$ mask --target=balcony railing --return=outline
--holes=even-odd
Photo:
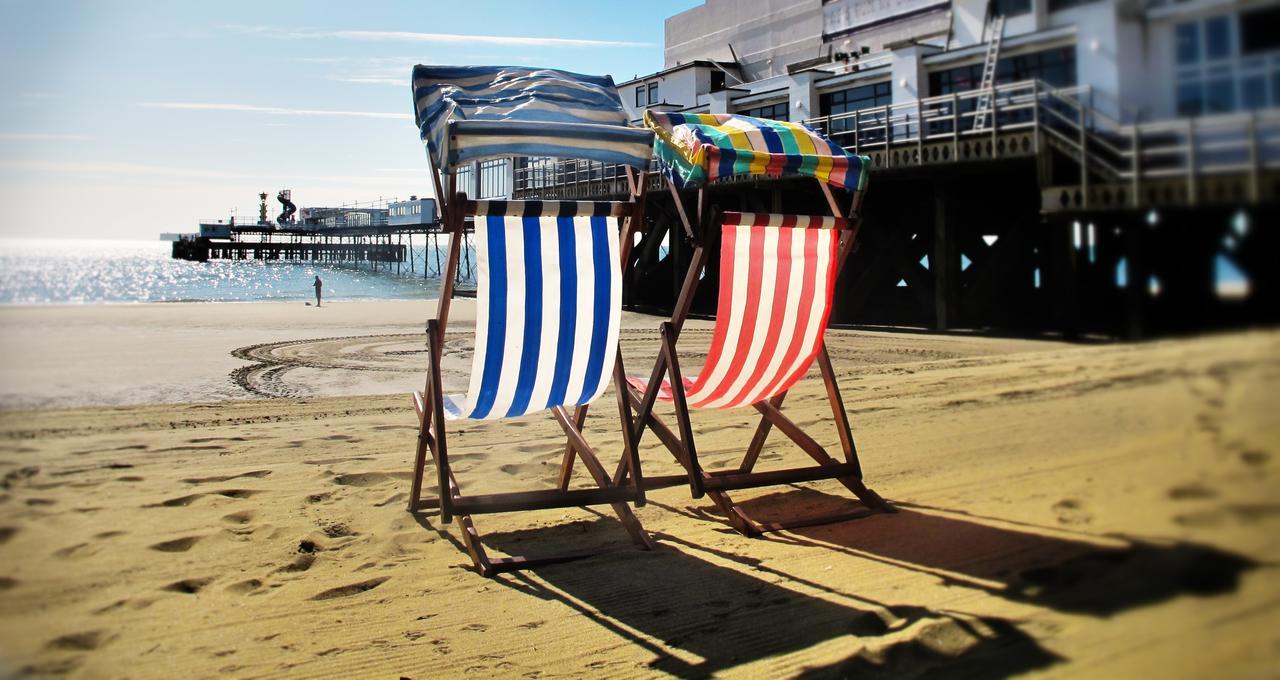
[[[1079,184],[1086,189],[1091,181],[1132,184],[1136,197],[1143,181],[1172,177],[1185,178],[1193,191],[1197,176],[1243,173],[1249,178],[1250,198],[1257,200],[1261,172],[1280,170],[1280,109],[1141,123],[1119,121],[1119,106],[1088,86],[1056,88],[1035,80],[997,86],[989,92],[973,90],[804,120],[805,124],[857,154],[876,157],[878,168],[992,159],[1005,155],[1038,155],[1044,141],[1079,163]],[[555,192],[580,195],[621,193],[626,181],[623,166],[584,161],[540,159],[515,171],[514,194],[520,197]],[[978,101],[985,94],[989,98],[988,125],[977,129]],[[1012,133],[1024,138],[1024,146],[1007,145],[1000,143],[1001,137]],[[964,148],[984,149],[981,153],[962,154]]]

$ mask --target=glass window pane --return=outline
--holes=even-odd
[[[640,86],[635,88],[635,103],[636,107],[642,107],[645,103],[645,86]]]
[[[648,85],[648,105],[654,105],[659,103],[658,94],[658,83],[652,83]]]
[[[1229,17],[1216,17],[1205,22],[1206,58],[1211,59],[1219,59],[1231,57],[1231,45]]]
[[[1267,105],[1266,79],[1260,75],[1246,77],[1241,82],[1242,108],[1251,110],[1265,108]]]
[[[1186,116],[1190,116],[1199,115],[1202,111],[1202,90],[1201,83],[1198,82],[1180,83],[1177,88],[1177,110],[1179,115]]]
[[[1208,82],[1206,88],[1206,110],[1212,113],[1229,112],[1235,110],[1235,104],[1234,81],[1230,79],[1216,79]]]
[[[1199,26],[1195,23],[1187,23],[1176,26],[1176,45],[1177,63],[1182,64],[1189,64],[1198,62],[1200,58],[1199,53]]]

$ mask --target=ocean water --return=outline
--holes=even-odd
[[[158,241],[117,241],[0,239],[0,304],[67,304],[203,301],[232,302],[314,300],[313,280],[317,274],[324,280],[324,300],[427,299],[438,296],[440,280],[422,278],[422,254],[418,254],[417,274],[408,274],[408,263],[401,264],[403,275],[327,265],[248,261],[214,261],[199,263],[170,259],[171,243]],[[415,241],[415,252],[424,244]]]

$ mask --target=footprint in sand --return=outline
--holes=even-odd
[[[1194,482],[1170,488],[1168,492],[1169,499],[1178,500],[1196,500],[1214,498],[1219,495],[1217,491]]]
[[[226,588],[227,592],[244,595],[252,593],[258,590],[263,586],[264,582],[259,579],[249,579],[231,585]]]
[[[100,630],[95,630],[60,636],[46,643],[46,649],[61,651],[94,651],[114,638]]]
[[[0,577],[0,592],[11,590],[18,585],[18,580],[8,577]]]
[[[225,522],[233,524],[242,525],[248,524],[250,522],[255,518],[255,512],[246,510],[225,515],[221,519]]]
[[[1202,528],[1218,526],[1229,521],[1246,525],[1251,525],[1280,515],[1280,504],[1228,504],[1223,506],[1193,513],[1177,515],[1172,519],[1176,523],[1186,527]]]
[[[6,527],[0,527],[0,546],[8,542],[19,530],[18,528],[5,526]]]
[[[310,569],[316,559],[314,554],[310,553],[305,553],[297,556],[293,562],[284,566],[275,569],[273,573],[293,573],[304,572]]]
[[[269,470],[256,470],[248,472],[232,475],[215,476],[183,479],[182,482],[195,485],[210,483],[220,483],[235,479],[246,478],[263,478],[273,473]]]
[[[326,590],[312,597],[311,600],[323,600],[351,596],[366,592],[377,587],[391,578],[389,577],[380,577],[361,582]]]
[[[89,543],[80,543],[60,549],[54,552],[52,556],[62,559],[77,558],[89,556],[97,553],[99,551],[93,548]]]
[[[343,486],[368,487],[382,484],[392,481],[404,481],[412,478],[412,472],[395,472],[391,473],[377,472],[363,472],[357,473],[340,474],[333,478],[334,483]]]
[[[190,536],[152,544],[149,548],[156,551],[173,553],[182,552],[186,552],[204,537],[201,536]]]
[[[143,508],[168,507],[186,507],[206,494],[192,494],[184,496],[177,497],[162,501],[158,503],[144,505]]]
[[[246,499],[261,492],[247,489],[228,489],[226,490],[222,490],[214,491],[215,494],[230,498],[241,499]]]
[[[1084,509],[1083,503],[1077,499],[1067,498],[1059,501],[1052,506],[1059,523],[1069,525],[1087,524],[1092,521],[1092,515]]]
[[[134,599],[123,599],[101,608],[93,611],[94,615],[102,615],[110,613],[126,607],[133,610],[142,610],[154,604],[154,600],[146,598],[136,598]]]
[[[211,576],[210,577],[198,578],[185,579],[171,583],[163,587],[162,590],[185,594],[196,594],[214,580]]]
[[[1240,454],[1242,462],[1252,467],[1261,467],[1266,465],[1272,457],[1270,453],[1264,451],[1254,450],[1246,450]]]

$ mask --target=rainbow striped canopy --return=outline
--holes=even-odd
[[[734,175],[807,176],[850,190],[865,189],[871,162],[868,157],[851,154],[835,143],[802,124],[729,114],[664,113],[650,110],[645,113],[645,124],[655,132],[654,151],[666,175],[679,187],[695,186]]]

